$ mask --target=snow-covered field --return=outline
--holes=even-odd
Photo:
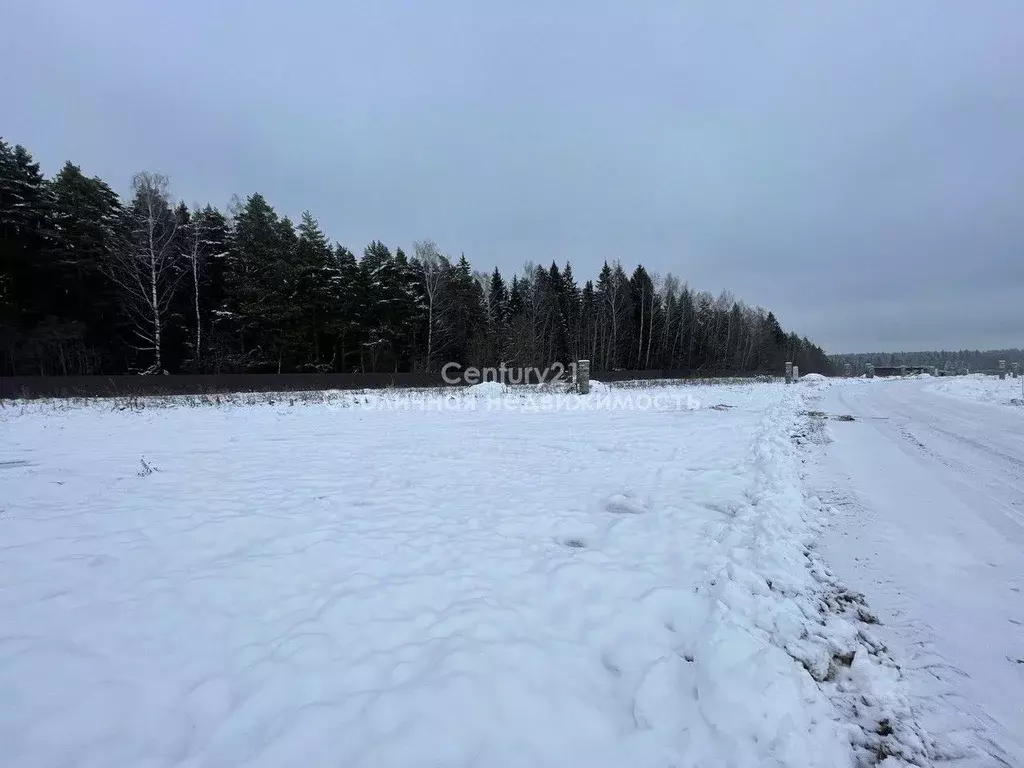
[[[1023,378],[1014,379],[1008,374],[1005,380],[1000,380],[997,376],[974,374],[973,375],[954,377],[945,377],[932,380],[927,389],[932,392],[961,399],[1004,405],[1024,406],[1024,389],[1022,389]]]
[[[807,488],[804,462],[828,440],[829,425],[807,411],[830,381],[778,384],[668,387],[624,391],[598,386],[590,396],[525,394],[488,386],[456,393],[348,394],[317,403],[262,402],[117,410],[107,403],[66,407],[30,403],[0,410],[0,764],[16,766],[488,766],[826,766],[925,764],[937,747],[917,722],[910,684],[878,637],[869,605],[846,589],[814,548],[832,510]]]

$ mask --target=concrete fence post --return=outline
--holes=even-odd
[[[785,382],[788,384],[792,382],[793,378],[793,372],[794,368],[792,362],[787,361],[785,364]]]
[[[576,362],[575,373],[577,391],[581,394],[588,394],[590,390],[590,360],[580,360]]]
[[[849,378],[852,374],[852,366],[849,362],[844,365],[844,376]]]
[[[874,365],[869,363],[870,364],[866,364],[866,377],[869,379],[873,379],[875,375]]]
[[[1006,360],[1000,360],[998,364],[999,366],[999,376],[1000,380],[1005,380],[1006,370]]]
[[[799,380],[800,376],[799,367],[793,364],[792,371],[792,379],[794,382]]]

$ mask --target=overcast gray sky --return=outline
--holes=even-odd
[[[68,158],[123,192],[137,169],[166,172],[179,198],[225,205],[232,194],[263,193],[282,215],[311,210],[330,237],[359,252],[374,237],[404,248],[427,236],[454,255],[464,251],[477,269],[518,270],[525,260],[571,262],[578,277],[591,276],[606,258],[680,276],[695,288],[722,291],[774,310],[784,325],[809,336],[831,352],[1024,346],[1024,4],[1019,0],[640,1],[326,0],[15,0],[4,4],[0,34],[0,136],[31,149],[50,175]]]

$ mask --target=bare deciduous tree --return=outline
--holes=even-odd
[[[660,290],[665,309],[664,326],[664,332],[662,336],[662,348],[661,353],[662,359],[670,368],[675,367],[675,335],[674,330],[677,324],[676,311],[680,280],[669,271],[661,281]]]
[[[427,305],[427,344],[425,362],[426,371],[432,371],[433,358],[440,340],[440,333],[443,326],[441,304],[450,272],[451,266],[447,258],[440,254],[435,243],[430,239],[414,242],[414,255],[419,264],[423,288]]]
[[[169,179],[164,175],[140,172],[132,180],[134,199],[127,211],[123,238],[104,265],[104,270],[118,289],[123,311],[131,323],[131,331],[143,344],[135,349],[154,352],[154,362],[145,373],[162,372],[162,336],[170,304],[185,270],[180,268],[180,252],[175,246],[179,228],[169,205]]]
[[[628,320],[630,287],[620,263],[617,259],[613,264],[612,278],[606,290],[603,309],[608,324],[606,362],[606,369],[617,369],[623,362],[620,347],[622,339],[622,331]]]
[[[195,343],[194,358],[197,371],[200,365],[202,350],[202,324],[200,302],[200,287],[202,274],[205,267],[206,255],[205,239],[202,224],[198,219],[199,212],[195,211],[187,233],[188,245],[186,256],[189,271],[192,279],[193,297],[193,308],[195,319]]]
[[[221,243],[215,243],[212,238],[210,217],[212,209],[200,210],[197,205],[192,212],[188,226],[184,234],[185,242],[184,257],[192,285],[195,334],[194,364],[197,370],[201,367],[203,334],[201,305],[203,287],[209,263],[213,259],[223,258],[227,253],[217,248]]]
[[[648,319],[648,332],[646,340],[646,348],[643,368],[649,369],[651,366],[651,357],[652,341],[656,332],[660,330],[655,327],[656,314],[656,309],[661,299],[661,278],[657,272],[653,272],[649,274],[651,282],[651,289],[646,299],[646,308]]]

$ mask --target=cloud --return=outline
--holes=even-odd
[[[182,199],[225,204],[231,195],[260,191],[284,214],[310,209],[332,237],[357,250],[374,237],[399,246],[429,236],[447,250],[466,253],[478,268],[518,269],[524,261],[572,260],[577,276],[594,274],[605,259],[621,259],[771,308],[784,323],[835,351],[1018,344],[1024,309],[1011,293],[1024,283],[1020,181],[1024,174],[1024,7],[1012,0],[966,5],[909,0],[899,3],[662,3],[526,2],[498,5],[456,0],[361,3],[320,0],[151,3],[53,1],[13,5],[0,35],[0,65],[7,74],[3,134],[29,147],[51,173],[69,158],[123,190],[136,169],[165,171]]]

